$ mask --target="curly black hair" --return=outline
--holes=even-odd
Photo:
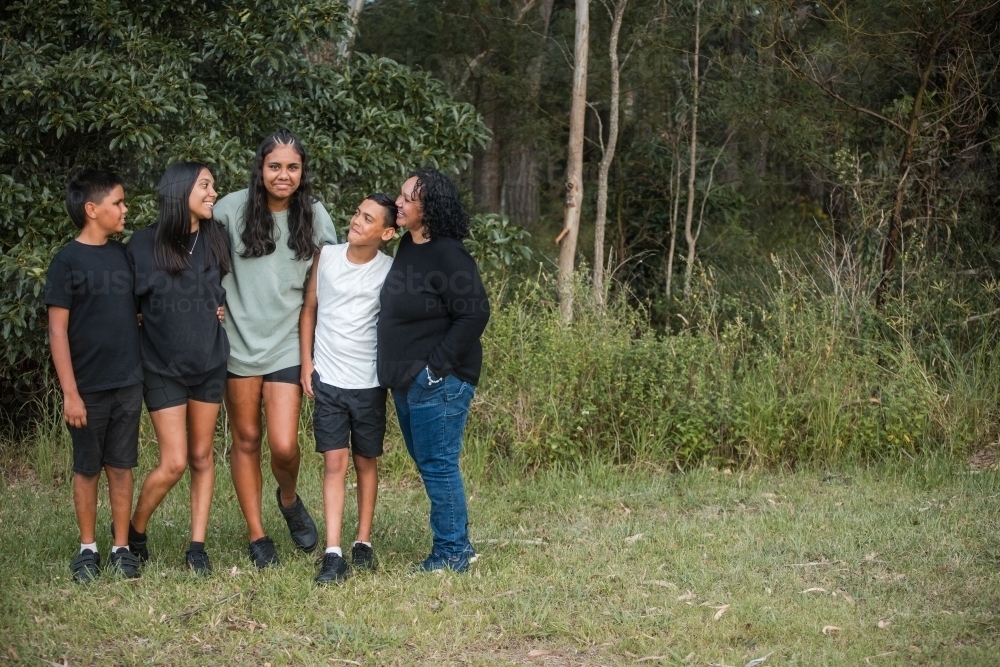
[[[427,238],[432,239],[441,237],[463,239],[469,236],[469,215],[462,204],[459,190],[447,176],[434,169],[421,169],[411,173],[410,177],[417,177],[417,182],[414,188],[414,195],[419,200],[423,214],[422,218],[423,232]]]

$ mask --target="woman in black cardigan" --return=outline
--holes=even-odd
[[[416,171],[403,185],[397,204],[397,223],[410,234],[403,235],[392,266],[381,291],[381,309],[378,325],[378,372],[380,385],[391,388],[401,430],[409,453],[421,474],[431,505],[430,522],[433,533],[433,551],[418,567],[428,572],[447,568],[462,573],[476,557],[469,539],[466,497],[459,464],[464,428],[482,364],[481,336],[489,319],[489,301],[475,262],[461,241],[468,235],[469,219],[454,183],[436,170]]]

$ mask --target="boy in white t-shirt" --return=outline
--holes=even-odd
[[[327,545],[316,583],[343,583],[352,569],[344,558],[340,544],[350,441],[357,478],[358,533],[352,549],[352,565],[358,569],[374,569],[374,557],[370,535],[377,495],[378,480],[377,457],[382,454],[386,422],[386,389],[379,387],[376,369],[376,328],[380,307],[379,295],[393,259],[379,251],[380,244],[394,237],[396,225],[396,208],[393,198],[378,192],[363,200],[352,217],[346,244],[323,247],[316,258],[307,286],[300,318],[301,383],[305,394],[316,399],[313,416],[316,450],[324,455],[324,505]]]

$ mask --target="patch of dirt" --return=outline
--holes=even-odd
[[[975,470],[998,469],[998,460],[1000,460],[1000,453],[998,453],[998,446],[1000,446],[1000,442],[993,444],[986,448],[981,449],[969,456],[967,461],[970,467]]]
[[[3,461],[0,465],[0,475],[7,486],[25,485],[37,491],[41,487],[40,482],[36,473],[28,464],[17,458],[13,458]]]

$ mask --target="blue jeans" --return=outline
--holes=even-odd
[[[465,490],[459,466],[459,458],[463,442],[463,434],[475,386],[450,374],[435,384],[431,384],[425,368],[408,388],[393,389],[393,397],[400,427],[409,453],[420,473],[430,502],[430,523],[433,534],[433,554],[448,558],[456,558],[473,551],[468,535],[468,517]]]

